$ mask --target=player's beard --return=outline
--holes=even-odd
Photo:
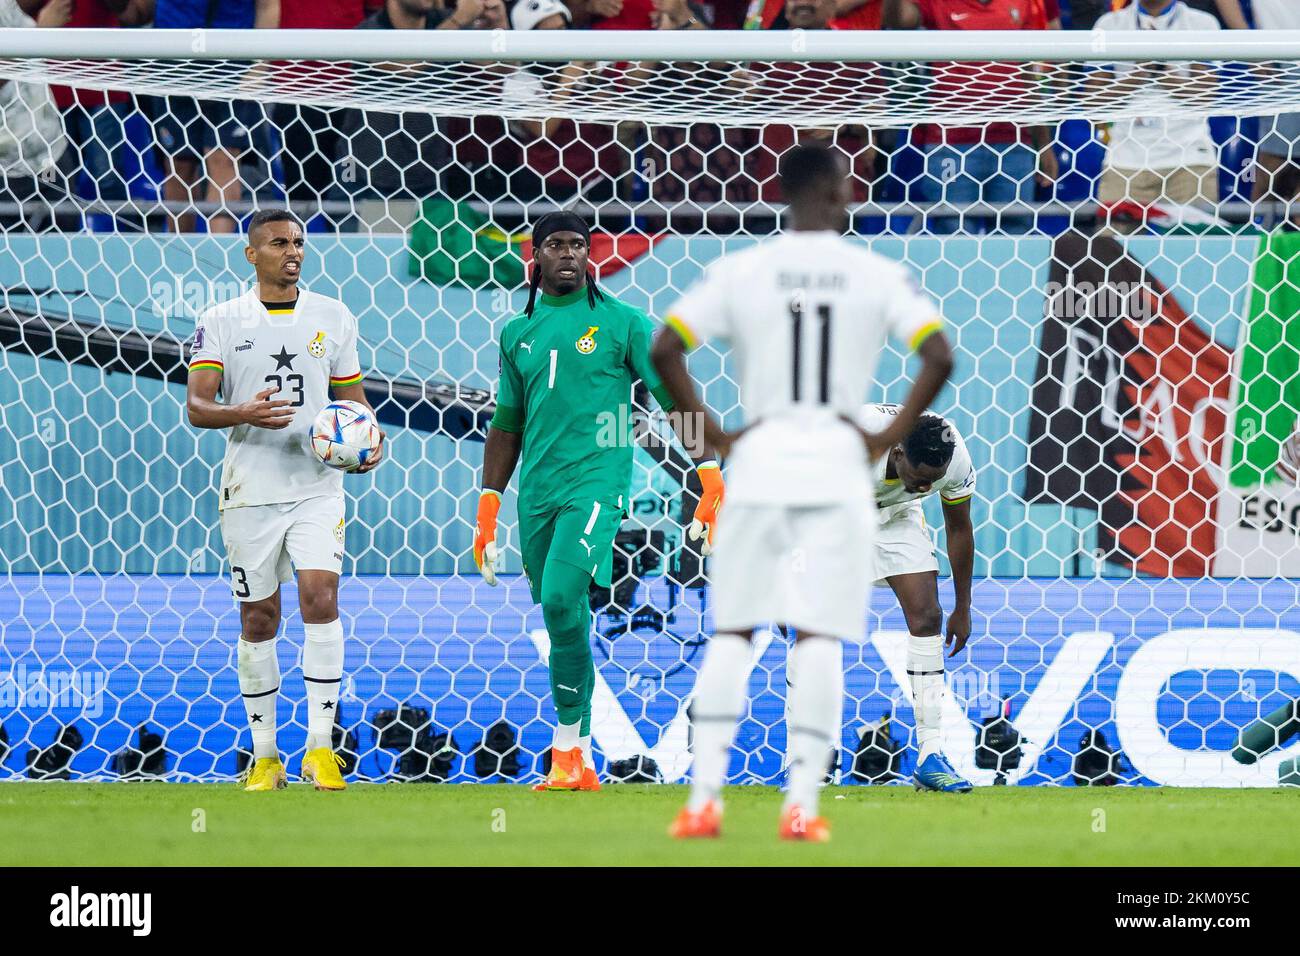
[[[567,295],[581,288],[586,279],[585,269],[575,264],[573,277],[561,276],[557,270],[550,278],[549,285],[555,290],[555,294],[559,296]]]

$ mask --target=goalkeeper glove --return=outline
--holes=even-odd
[[[494,587],[497,582],[496,576],[498,556],[496,541],[497,527],[497,518],[500,507],[500,493],[494,490],[488,489],[481,493],[477,511],[473,550],[475,563],[487,584]]]
[[[702,486],[701,496],[688,531],[688,538],[697,541],[703,538],[701,553],[706,556],[711,555],[718,513],[725,496],[725,486],[718,463],[714,461],[706,461],[696,467]]]

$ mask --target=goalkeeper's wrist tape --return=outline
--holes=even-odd
[[[714,459],[710,459],[697,464],[697,473],[701,473],[708,469],[719,470],[719,463]]]

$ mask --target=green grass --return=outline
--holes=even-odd
[[[834,841],[823,846],[781,844],[774,835],[780,797],[772,788],[729,788],[723,839],[682,844],[668,839],[664,829],[685,798],[683,786],[608,785],[601,794],[535,793],[518,785],[355,785],[342,794],[318,793],[302,784],[277,793],[245,794],[232,785],[144,783],[66,784],[0,783],[0,866],[16,865],[430,865],[637,864],[670,865],[1292,865],[1300,858],[1300,792],[1289,790],[985,788],[967,796],[920,794],[901,788],[841,787],[824,791],[823,811],[834,824]],[[200,816],[206,832],[193,832]]]

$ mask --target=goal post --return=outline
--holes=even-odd
[[[593,221],[592,257],[603,290],[659,318],[710,262],[780,228],[779,157],[809,136],[842,150],[854,185],[851,234],[907,267],[943,314],[958,354],[957,375],[935,405],[961,431],[977,470],[975,633],[967,653],[949,663],[943,745],[959,771],[980,783],[1272,786],[1297,746],[1278,714],[1300,695],[1300,234],[1288,229],[1300,177],[1275,150],[1300,106],[1300,33],[1120,33],[219,31],[0,30],[0,280],[0,777],[221,779],[233,775],[248,741],[232,657],[238,625],[216,524],[215,480],[224,438],[190,428],[184,417],[185,362],[197,315],[250,283],[239,232],[253,209],[289,205],[307,225],[306,288],[343,299],[358,317],[367,392],[389,434],[389,461],[368,477],[350,480],[341,611],[348,631],[339,738],[354,779],[528,779],[539,773],[551,733],[545,630],[520,573],[513,496],[505,502],[506,582],[485,587],[469,558],[485,428],[493,409],[500,328],[525,302],[530,225],[544,210],[573,208]],[[615,588],[592,594],[596,749],[605,773],[681,780],[690,768],[686,709],[711,623],[707,566],[681,531],[698,489],[659,412],[644,395],[618,424],[638,445],[629,513],[617,543]],[[841,779],[883,784],[911,766],[913,714],[905,671],[906,626],[889,589],[879,588],[861,641],[847,645]],[[777,783],[782,769],[786,637],[761,632],[732,780]],[[300,752],[306,725],[297,660],[303,626],[286,589],[282,751]],[[709,404],[731,424],[743,420],[728,354],[710,345],[691,356]],[[907,386],[907,357],[891,347],[871,400],[899,400]],[[945,609],[952,607],[941,508],[928,501]],[[208,150],[229,154],[237,181],[209,184]],[[196,181],[178,192],[171,175],[177,157],[196,159]],[[58,86],[112,95],[68,99]]]

